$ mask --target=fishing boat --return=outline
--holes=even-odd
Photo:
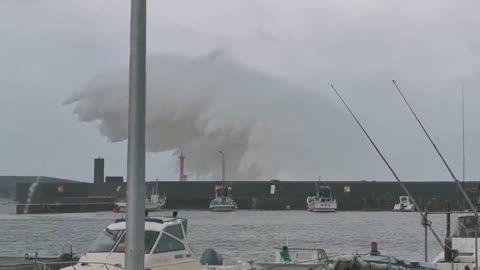
[[[238,262],[236,265],[224,266],[221,256],[211,249],[205,251],[200,261],[198,260],[188,242],[187,237],[187,219],[173,216],[171,217],[145,217],[145,224],[144,243],[145,251],[144,260],[146,269],[156,270],[160,269],[179,270],[251,270],[255,269],[253,262]],[[124,269],[125,253],[126,222],[124,218],[119,218],[102,230],[98,236],[79,260],[77,264],[62,270],[87,270]]]
[[[153,189],[151,194],[146,196],[145,201],[145,209],[149,211],[150,212],[160,211],[162,209],[166,202],[167,198],[166,194],[160,195],[158,191],[158,184],[156,184],[155,189]],[[126,212],[127,205],[126,200],[120,200],[122,201],[115,202],[114,205],[114,209],[118,212]]]
[[[215,185],[215,198],[210,202],[209,209],[215,212],[231,212],[237,210],[237,204],[230,196],[231,187],[227,187],[225,179],[225,156],[223,151],[218,151],[222,158],[222,185]]]
[[[218,212],[231,212],[236,210],[237,209],[237,205],[235,201],[234,200],[230,198],[229,193],[230,188],[228,188],[228,191],[225,191],[225,186],[223,185],[216,185],[215,188],[215,197],[210,203],[209,208],[211,211]]]
[[[326,252],[322,249],[311,248],[291,247],[284,246],[275,248],[275,261],[270,262],[268,261],[263,262],[259,262],[255,264],[264,269],[292,270],[325,270],[329,269],[329,260]],[[288,257],[287,257],[283,254],[288,254]]]
[[[307,210],[313,212],[335,212],[337,208],[337,204],[336,199],[332,197],[331,187],[324,185],[316,185],[316,196],[308,196],[306,200],[307,206]]]
[[[149,211],[150,212],[160,211],[163,207],[165,205],[166,201],[167,198],[165,194],[161,196],[158,194],[152,194],[146,198],[145,201],[145,209]],[[113,203],[115,208],[116,208],[118,212],[126,212],[127,205],[125,200],[124,200]]]
[[[415,211],[415,207],[414,204],[411,203],[408,196],[400,196],[399,199],[399,203],[394,205],[394,207],[392,211],[399,212],[411,212]]]

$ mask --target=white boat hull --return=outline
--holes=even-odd
[[[159,203],[158,204],[154,204],[146,205],[145,208],[147,210],[150,212],[152,212],[161,211],[164,205]],[[121,213],[125,213],[126,211],[126,203],[115,203],[115,205],[119,210]]]
[[[313,212],[336,212],[337,208],[337,204],[335,200],[326,202],[316,201],[318,200],[313,200],[312,202],[307,204],[307,210]]]
[[[336,208],[326,208],[322,207],[318,208],[313,207],[311,208],[306,209],[311,212],[336,212]]]
[[[190,260],[177,263],[172,263],[151,265],[146,261],[147,268],[153,270],[255,270],[256,266],[248,263],[239,263],[231,265],[213,266],[204,265],[200,265],[196,259]],[[96,262],[90,262],[86,264],[79,263],[75,265],[65,268],[60,269],[63,270],[102,270],[111,269],[113,270],[122,269],[123,259],[121,260],[111,260],[107,263],[103,262],[94,263]]]
[[[231,212],[236,210],[238,208],[234,205],[210,205],[210,210],[214,212]]]
[[[395,212],[414,212],[415,210],[414,205],[411,205],[403,207],[399,204],[396,204],[393,209],[392,211]]]
[[[326,264],[310,264],[290,263],[257,263],[258,266],[264,269],[288,270],[328,270],[327,266],[324,265]]]

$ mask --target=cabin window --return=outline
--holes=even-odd
[[[164,231],[179,239],[184,239],[183,231],[181,226],[180,224],[176,224],[178,225],[169,226],[164,229]]]
[[[458,217],[458,222],[456,230],[453,232],[452,237],[469,238],[473,238],[475,235],[475,216],[471,215],[469,216],[464,216]],[[477,234],[480,234],[480,225],[478,229],[477,227]]]
[[[160,232],[152,231],[145,231],[145,254],[149,254],[153,247],[158,237],[159,233]],[[125,251],[125,234],[115,249],[114,252],[124,253]]]
[[[100,233],[100,235],[95,241],[92,245],[89,250],[90,253],[96,253],[111,252],[113,248],[117,242],[123,234],[124,230],[112,230],[106,229]]]
[[[158,237],[159,233],[160,232],[152,231],[145,231],[145,254],[151,253],[150,252],[154,245]]]
[[[162,234],[158,243],[154,251],[154,253],[160,253],[178,251],[185,250],[185,247],[183,243],[176,239],[166,233],[162,233]]]

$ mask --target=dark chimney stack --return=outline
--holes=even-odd
[[[102,158],[95,158],[94,163],[94,184],[96,185],[103,184],[104,182],[104,159]]]

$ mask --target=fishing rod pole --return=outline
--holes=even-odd
[[[361,123],[347,104],[333,84],[331,84],[331,87],[334,91],[343,104],[349,112],[352,117],[353,118],[376,151],[388,168],[392,174],[403,190],[407,195],[413,203],[416,210],[422,218],[422,222],[424,219],[426,222],[426,217],[408,190],[398,176],[390,164],[375,143]],[[428,226],[434,236],[442,248],[443,249],[445,248],[440,238],[433,228],[431,227],[431,223],[425,222],[425,226]]]
[[[424,133],[425,134],[444,164],[452,178],[454,180],[462,194],[465,199],[474,213],[478,213],[477,209],[472,202],[462,187],[460,182],[453,172],[437,146],[427,131],[422,122],[406,98],[406,97],[400,88],[395,80],[392,80],[392,81],[396,88],[398,92],[401,96],[407,105],[410,111],[422,129]]]
[[[475,231],[474,235],[475,239],[475,269],[478,269],[478,213],[477,209],[472,202],[466,193],[460,182],[453,172],[437,146],[427,131],[422,122],[406,98],[406,97],[400,88],[395,80],[391,80],[400,95],[403,99],[412,114],[428,139],[434,148],[436,152],[441,159],[458,188],[465,199],[474,213],[475,219]]]

